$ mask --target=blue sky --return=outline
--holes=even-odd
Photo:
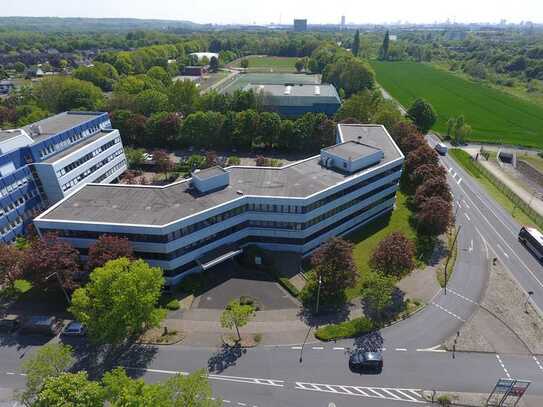
[[[338,0],[334,1],[314,0],[197,0],[0,0],[0,15],[8,16],[109,17],[126,17],[189,20],[200,23],[227,23],[262,24],[281,21],[288,24],[294,17],[308,18],[310,23],[338,23],[341,15],[345,15],[348,23],[376,23],[404,21],[415,22],[426,22],[443,21],[449,18],[453,21],[464,22],[496,22],[504,18],[511,22],[530,21],[543,23],[543,0],[398,0],[373,1],[353,0]]]

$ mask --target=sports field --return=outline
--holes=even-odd
[[[539,148],[543,148],[543,107],[515,97],[480,83],[469,81],[423,63],[409,62],[390,62],[370,61],[377,75],[377,81],[395,98],[407,108],[417,97],[422,97],[431,103],[438,115],[438,122],[434,129],[445,135],[447,119],[463,114],[473,130],[469,140],[474,141],[520,145]]]
[[[249,66],[248,71],[264,71],[295,72],[295,63],[298,58],[294,57],[285,57],[263,56],[248,56]],[[231,65],[234,67],[240,67],[241,60],[237,60]]]
[[[302,84],[319,84],[321,83],[319,75],[298,74],[278,73],[248,73],[246,74],[239,74],[230,82],[224,84],[218,91],[222,93],[233,93],[235,90],[242,89],[250,83],[253,84],[283,84],[287,83]]]

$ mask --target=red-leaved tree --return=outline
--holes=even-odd
[[[413,269],[415,264],[413,258],[415,250],[413,242],[400,232],[395,232],[382,239],[374,251],[370,260],[370,264],[373,269],[388,275],[400,276],[408,272]]]
[[[130,241],[126,238],[109,235],[101,235],[89,248],[87,264],[88,269],[91,271],[98,267],[102,266],[109,261],[124,257],[130,259],[134,258],[133,250]]]
[[[438,165],[439,160],[436,152],[429,145],[425,143],[419,147],[415,150],[411,151],[407,156],[405,162],[405,167],[408,175],[412,174],[418,167],[425,164]]]
[[[452,205],[450,201],[447,201],[440,197],[435,196],[426,200],[420,207],[416,215],[419,231],[428,235],[436,236],[446,232],[452,221]]]
[[[433,178],[442,178],[446,181],[446,172],[444,168],[440,165],[427,164],[423,164],[416,168],[410,175],[410,180],[414,187],[421,186],[426,180]]]
[[[351,243],[335,236],[319,247],[314,253],[311,258],[311,263],[315,270],[316,278],[317,282],[320,278],[321,283],[320,292],[320,297],[323,303],[337,298],[343,295],[345,289],[354,286],[356,280],[357,272],[356,266],[353,259],[352,252],[353,247]]]
[[[421,208],[424,203],[431,197],[440,197],[445,201],[450,202],[452,199],[449,186],[447,183],[445,178],[441,177],[436,177],[428,179],[421,185],[416,189],[415,198],[415,204],[417,208]]]
[[[76,287],[74,279],[75,274],[80,271],[79,252],[68,243],[60,238],[54,233],[46,233],[40,238],[33,240],[30,247],[26,251],[23,267],[25,278],[32,281],[34,285],[44,288],[58,287],[60,283],[66,289],[72,289]]]
[[[26,250],[17,248],[15,245],[9,244],[0,244],[0,287],[6,285],[11,285],[17,279],[22,277],[23,271],[23,262]]]

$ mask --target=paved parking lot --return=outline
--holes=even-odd
[[[261,310],[270,310],[279,309],[298,308],[299,304],[291,295],[265,273],[258,271],[240,271],[234,261],[228,261],[219,265],[208,271],[216,280],[212,287],[202,295],[196,299],[193,306],[199,308],[222,309],[226,306],[229,301],[240,296],[249,296],[257,299],[261,306]]]

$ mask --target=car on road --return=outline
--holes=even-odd
[[[443,156],[447,155],[448,149],[448,147],[443,143],[440,142],[435,145],[435,149],[438,153],[439,154]]]
[[[381,373],[383,366],[383,357],[381,351],[372,351],[356,350],[350,355],[349,362],[349,366],[350,370],[355,371],[369,371]]]
[[[22,325],[20,333],[25,334],[36,334],[50,336],[56,336],[61,330],[63,326],[63,322],[55,317],[53,316],[41,316],[32,316],[25,321]]]
[[[62,336],[85,336],[86,334],[86,330],[85,326],[81,323],[77,321],[71,321],[71,322],[67,324],[64,328],[61,333]]]
[[[13,332],[19,327],[20,323],[20,318],[16,315],[6,315],[1,318],[0,319],[0,333],[11,333]]]
[[[532,252],[536,256],[539,261],[543,262],[543,234],[537,229],[533,227],[526,226],[522,226],[519,232],[518,238],[520,242]]]

